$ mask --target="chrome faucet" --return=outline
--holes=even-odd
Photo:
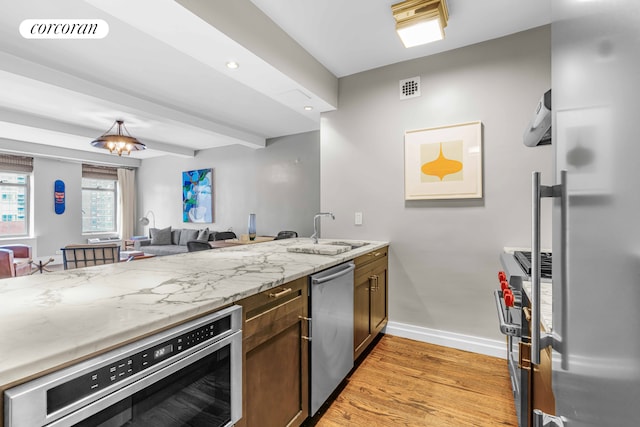
[[[320,231],[318,230],[319,222],[320,217],[325,216],[330,216],[335,221],[335,217],[333,213],[329,212],[323,212],[316,214],[314,217],[314,232],[311,238],[313,240],[314,244],[317,244],[320,237]]]

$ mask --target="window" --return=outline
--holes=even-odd
[[[4,237],[17,236],[24,236],[28,234],[28,221],[29,179],[29,175],[24,173],[0,172],[0,213],[2,211],[0,223],[0,236]]]
[[[0,155],[0,237],[14,237],[27,236],[29,233],[30,199],[29,195],[30,185],[30,175],[33,169],[33,159],[29,157],[24,157],[2,154]]]
[[[115,168],[110,168],[87,165],[83,165],[82,192],[82,233],[91,233],[117,232],[117,173]]]

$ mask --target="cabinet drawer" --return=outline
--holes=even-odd
[[[380,249],[374,250],[358,257],[353,260],[357,268],[378,260],[387,257],[388,247],[385,247]]]
[[[363,265],[357,266],[354,272],[354,279],[357,284],[361,280],[362,276],[368,276],[376,273],[377,272],[386,270],[388,264],[386,256],[384,257],[379,257]]]
[[[248,350],[282,331],[292,324],[300,321],[300,317],[306,317],[307,295],[307,282],[305,277],[253,296],[241,301],[245,315],[245,319],[243,331],[243,337]]]

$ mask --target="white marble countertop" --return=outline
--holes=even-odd
[[[552,332],[552,282],[541,282],[540,294],[541,298],[540,315],[541,319],[541,323],[547,332]],[[527,281],[522,281],[523,288],[530,300],[531,300],[531,282]]]
[[[184,321],[252,295],[354,258],[370,251],[386,246],[388,242],[369,241],[368,245],[335,255],[322,255],[287,252],[287,246],[311,242],[306,238],[298,238],[138,260],[122,263],[0,280],[0,386],[55,368],[65,363],[120,344],[126,341]],[[321,239],[320,243],[331,241],[336,239]]]

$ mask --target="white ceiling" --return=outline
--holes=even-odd
[[[238,143],[253,148],[263,147],[267,138],[319,129],[320,113],[337,107],[337,78],[359,72],[488,40],[549,23],[551,0],[448,0],[450,18],[444,41],[405,50],[394,32],[394,21],[390,11],[392,0],[177,0],[23,0],[3,9],[0,19],[0,139],[0,149],[20,152],[25,147],[48,148],[49,152],[62,147],[85,151],[101,156],[105,151],[91,147],[89,142],[107,130],[116,119],[123,119],[130,133],[148,145],[147,151],[131,154],[139,159],[168,154],[194,156],[198,150]],[[109,24],[109,35],[100,40],[38,40],[22,38],[17,28],[24,19],[102,19]],[[231,71],[225,65],[230,59],[240,62],[240,68]],[[303,106],[314,106],[312,111],[303,110]]]

